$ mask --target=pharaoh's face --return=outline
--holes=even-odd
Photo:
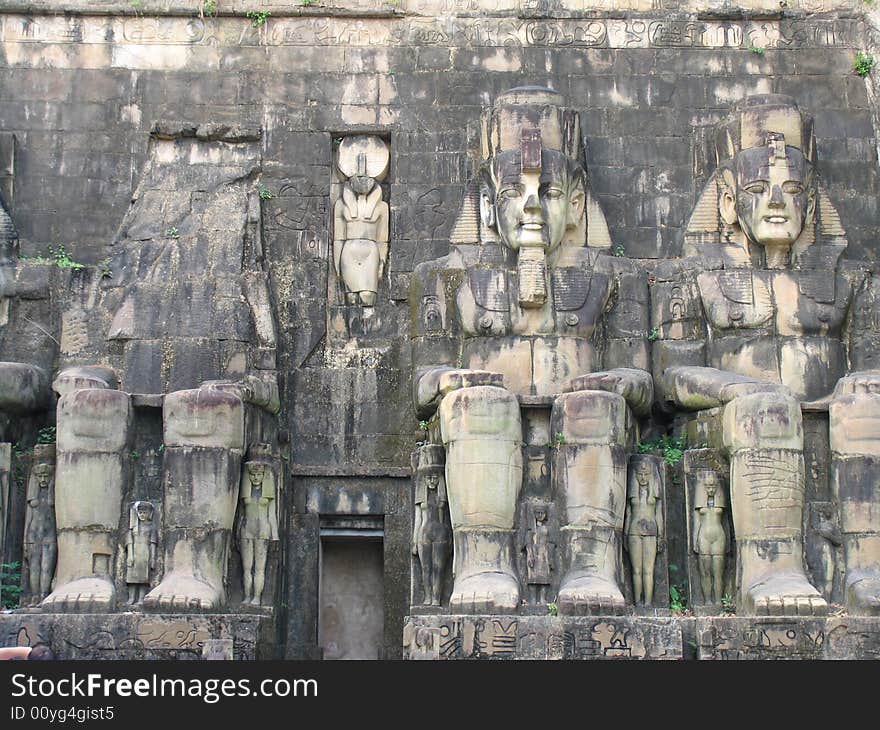
[[[706,492],[707,496],[712,497],[716,494],[718,486],[718,480],[717,476],[713,474],[710,474],[705,477],[705,482]]]
[[[540,509],[535,510],[535,518],[536,522],[541,523],[545,522],[547,518],[546,510]]]
[[[151,521],[153,517],[153,508],[148,505],[139,505],[136,510],[139,521]]]
[[[562,153],[543,149],[540,169],[523,170],[519,151],[501,152],[493,161],[493,176],[496,181],[494,216],[499,234],[506,245],[515,250],[525,247],[536,247],[550,252],[560,244],[567,228],[573,225],[583,203],[583,191],[570,178],[567,159]]]
[[[640,462],[636,468],[635,475],[636,480],[639,486],[645,486],[649,483],[651,475],[651,468],[646,462]]]
[[[357,175],[349,178],[349,183],[354,192],[360,195],[366,195],[372,190],[376,183],[374,178],[364,175]]]
[[[430,473],[425,476],[425,483],[428,489],[436,489],[439,484],[439,475],[435,473]]]
[[[261,465],[250,465],[248,468],[250,483],[255,486],[261,485],[263,481],[264,473],[265,468]]]
[[[38,486],[42,488],[48,487],[52,478],[53,468],[47,465],[40,465],[35,469],[35,473]]]
[[[810,175],[809,164],[798,149],[784,146],[784,140],[780,140],[765,147],[744,150],[737,155],[734,167],[736,180],[735,213],[742,230],[751,241],[762,246],[775,246],[792,245],[802,232],[810,203],[809,187]]]

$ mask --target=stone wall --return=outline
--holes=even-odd
[[[498,0],[336,0],[312,4],[219,0],[213,13],[201,1],[55,2],[1,0],[0,13],[0,191],[18,231],[24,257],[44,256],[60,245],[74,261],[95,266],[113,256],[133,193],[147,163],[155,122],[262,129],[255,179],[268,193],[262,200],[262,242],[278,334],[282,440],[287,440],[294,498],[288,501],[289,546],[287,552],[289,635],[298,648],[287,655],[312,652],[317,589],[315,561],[321,520],[346,512],[337,504],[323,505],[312,497],[324,488],[331,503],[341,493],[369,505],[359,513],[385,520],[386,553],[405,566],[409,537],[409,453],[421,434],[411,406],[408,288],[414,266],[447,253],[451,226],[474,166],[476,132],[481,110],[505,89],[528,84],[552,86],[581,112],[591,186],[607,218],[614,252],[641,260],[674,257],[681,252],[682,228],[713,165],[706,144],[708,132],[738,98],[761,91],[789,94],[815,116],[823,183],[837,208],[850,242],[847,257],[876,261],[878,232],[877,119],[871,82],[852,73],[855,51],[875,47],[871,16],[859,2],[741,2],[736,9],[719,3]],[[387,139],[392,155],[385,193],[391,209],[389,267],[379,289],[380,321],[344,346],[328,343],[334,149],[342,135],[371,132]],[[407,578],[398,577],[387,593],[385,645],[390,656],[402,631]],[[55,292],[88,288],[93,278],[42,274]],[[268,13],[263,22],[243,16],[254,11]]]

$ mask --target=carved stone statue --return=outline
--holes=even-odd
[[[33,466],[28,480],[26,497],[27,501],[23,547],[23,573],[28,576],[28,587],[29,605],[37,605],[49,594],[56,567],[57,549],[55,506],[55,444],[43,445],[34,446]]]
[[[133,605],[141,601],[149,589],[150,579],[156,568],[158,541],[158,527],[154,519],[155,507],[150,501],[136,501],[131,506],[129,512],[129,526],[126,539],[126,582],[129,587],[129,604]]]
[[[440,606],[447,570],[448,557],[451,540],[444,469],[444,453],[442,447],[430,444],[420,447],[414,454],[415,506],[412,551],[418,558],[421,570],[424,605]]]
[[[530,87],[505,92],[482,118],[482,165],[477,183],[469,188],[452,234],[450,255],[417,266],[411,292],[414,314],[412,347],[416,409],[420,418],[430,418],[431,441],[445,446],[447,485],[454,541],[454,584],[450,604],[452,612],[505,613],[518,611],[521,590],[514,559],[513,530],[523,475],[521,402],[551,410],[542,431],[557,435],[552,478],[560,513],[565,571],[558,598],[561,613],[616,612],[624,610],[618,559],[624,514],[627,452],[634,430],[634,414],[646,414],[653,396],[647,368],[647,289],[630,262],[602,254],[610,243],[603,219],[586,186],[578,114],[553,90]]]
[[[719,473],[711,470],[701,470],[697,476],[694,504],[693,524],[694,528],[692,549],[697,556],[701,591],[705,603],[719,604],[724,594],[724,582],[727,556],[730,546],[730,537],[726,525],[727,500]]]
[[[54,590],[40,605],[47,611],[110,611],[116,606],[116,592],[113,576],[113,563],[117,548],[123,496],[129,472],[128,463],[133,416],[130,395],[104,386],[69,390],[66,375],[62,372],[54,386],[62,394],[57,407],[57,477],[55,510],[58,534],[58,564]]]
[[[280,482],[276,462],[268,445],[260,444],[251,447],[248,460],[244,465],[239,494],[239,514],[237,526],[237,539],[242,561],[243,579],[243,602],[257,606],[261,605],[266,576],[266,568],[269,543],[279,539],[278,525],[280,496],[279,491]]]
[[[370,307],[375,306],[378,286],[388,260],[389,216],[388,203],[383,200],[383,191],[379,184],[387,174],[390,155],[387,144],[377,136],[347,136],[340,142],[337,155],[337,167],[344,179],[341,197],[336,201],[334,209],[334,234],[333,253],[335,270],[344,287],[346,303]]]
[[[718,163],[691,217],[686,234],[684,261],[661,264],[654,287],[654,321],[660,335],[653,357],[658,389],[675,408],[690,410],[716,409],[707,417],[716,424],[712,445],[729,458],[732,507],[740,579],[738,607],[743,614],[824,615],[828,605],[804,573],[803,512],[805,489],[801,408],[826,409],[830,399],[831,442],[842,506],[853,489],[858,506],[843,518],[845,534],[850,516],[855,522],[854,532],[869,531],[874,537],[849,541],[848,604],[852,613],[879,610],[877,493],[867,494],[852,477],[878,452],[880,429],[875,400],[880,374],[869,371],[841,379],[850,367],[858,369],[867,355],[856,343],[863,324],[854,297],[866,288],[864,272],[837,264],[847,242],[839,218],[816,177],[816,144],[811,120],[789,96],[764,95],[746,98],[716,131],[715,147]],[[857,422],[861,440],[836,436]]]
[[[554,553],[556,546],[551,534],[549,522],[549,506],[540,502],[529,507],[529,521],[524,549],[526,554],[526,580],[529,590],[529,600],[534,605],[546,604],[549,600],[549,593],[552,583]]]
[[[646,455],[632,455],[630,459],[627,492],[627,509],[624,526],[625,546],[628,552],[632,569],[633,592],[634,602],[650,606],[653,602],[655,577],[655,565],[657,554],[665,549],[664,483],[658,457]]]

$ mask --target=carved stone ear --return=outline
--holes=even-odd
[[[730,226],[735,224],[738,219],[736,208],[735,183],[731,172],[725,169],[719,181],[719,213],[724,223]]]
[[[582,180],[578,180],[573,186],[569,196],[569,205],[567,223],[567,228],[574,228],[578,226],[582,219],[585,205],[585,192]]]
[[[488,190],[484,186],[480,192],[480,214],[482,223],[488,228],[495,229],[496,224],[496,220],[494,204]]]

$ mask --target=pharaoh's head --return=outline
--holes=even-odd
[[[34,474],[36,478],[37,485],[41,488],[45,488],[48,487],[54,475],[54,467],[52,464],[43,462],[38,464],[34,468]]]
[[[720,173],[719,212],[724,223],[740,229],[749,243],[771,249],[790,249],[800,237],[808,221],[812,222],[816,197],[813,171],[815,152],[812,118],[802,114],[794,100],[783,95],[761,95],[747,98],[737,106],[730,118],[718,128],[716,147]]]
[[[144,501],[139,501],[136,505],[136,511],[138,519],[143,522],[152,521],[154,513],[154,507],[152,503]]]
[[[550,89],[525,87],[509,91],[499,97],[492,108],[483,118],[480,210],[484,225],[496,232],[505,245],[516,251],[529,248],[550,252],[559,246],[568,230],[578,226],[584,213],[585,175],[580,159],[580,141],[578,115],[574,110],[563,107],[563,97]]]

